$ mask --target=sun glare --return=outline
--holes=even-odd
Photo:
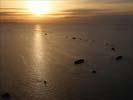
[[[37,0],[39,1],[29,1],[27,5],[27,8],[31,14],[35,15],[39,15],[48,14],[50,11],[50,6],[48,1],[43,1],[39,0],[41,1]]]

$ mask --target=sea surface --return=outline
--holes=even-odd
[[[133,23],[119,22],[98,22],[100,23],[82,24],[58,24],[60,25],[52,24],[35,24],[13,23],[0,23],[0,96],[4,93],[8,92],[11,95],[10,100],[133,100]],[[73,61],[84,58],[85,62],[81,64],[75,65]],[[122,56],[123,58],[119,60],[115,60],[117,56]],[[1,96],[0,100],[5,100]],[[96,71],[96,73],[92,73],[92,71]],[[116,50],[112,50],[113,47]]]

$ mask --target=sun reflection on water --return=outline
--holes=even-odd
[[[32,72],[32,81],[33,81],[30,86],[32,86],[32,91],[35,95],[36,93],[39,98],[39,94],[37,93],[40,93],[41,89],[40,83],[42,80],[44,76],[43,73],[44,73],[43,68],[44,68],[43,63],[44,65],[44,59],[43,61],[44,57],[44,49],[43,40],[42,31],[43,33],[42,28],[42,26],[40,24],[36,24],[33,29],[33,41],[32,56],[33,61]]]
[[[37,65],[41,64],[43,57],[43,46],[42,41],[42,37],[41,33],[42,35],[42,30],[41,25],[37,24],[38,25],[35,25],[34,39],[34,49],[35,61]]]

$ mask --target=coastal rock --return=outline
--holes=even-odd
[[[112,51],[116,51],[116,50],[113,46],[111,49]]]
[[[76,39],[76,37],[72,37],[72,39]]]
[[[9,99],[11,97],[9,93],[8,92],[3,94],[0,96],[4,99]]]
[[[114,59],[119,60],[123,59],[123,56],[118,56]]]
[[[45,79],[44,81],[44,85],[46,86],[47,85],[47,81]]]
[[[96,70],[92,70],[91,72],[92,74],[96,74]]]
[[[84,59],[80,59],[75,61],[74,60],[74,64],[79,64],[84,63],[85,60]]]

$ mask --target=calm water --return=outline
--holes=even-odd
[[[133,100],[133,51],[133,29],[131,28],[133,24],[119,24],[105,23],[104,25],[100,24],[93,24],[89,25],[85,24],[79,25],[52,25],[30,24],[1,23],[0,26],[0,94],[8,91],[11,95],[11,100]],[[85,58],[85,63],[80,65],[74,65],[73,62],[79,58]],[[115,57],[121,54],[124,58],[120,61],[116,61]],[[90,72],[95,69],[97,72],[95,75]],[[111,50],[112,46],[116,48],[116,52]],[[43,82],[47,80],[48,84],[45,86]],[[73,40],[72,38],[74,35],[77,39]]]

